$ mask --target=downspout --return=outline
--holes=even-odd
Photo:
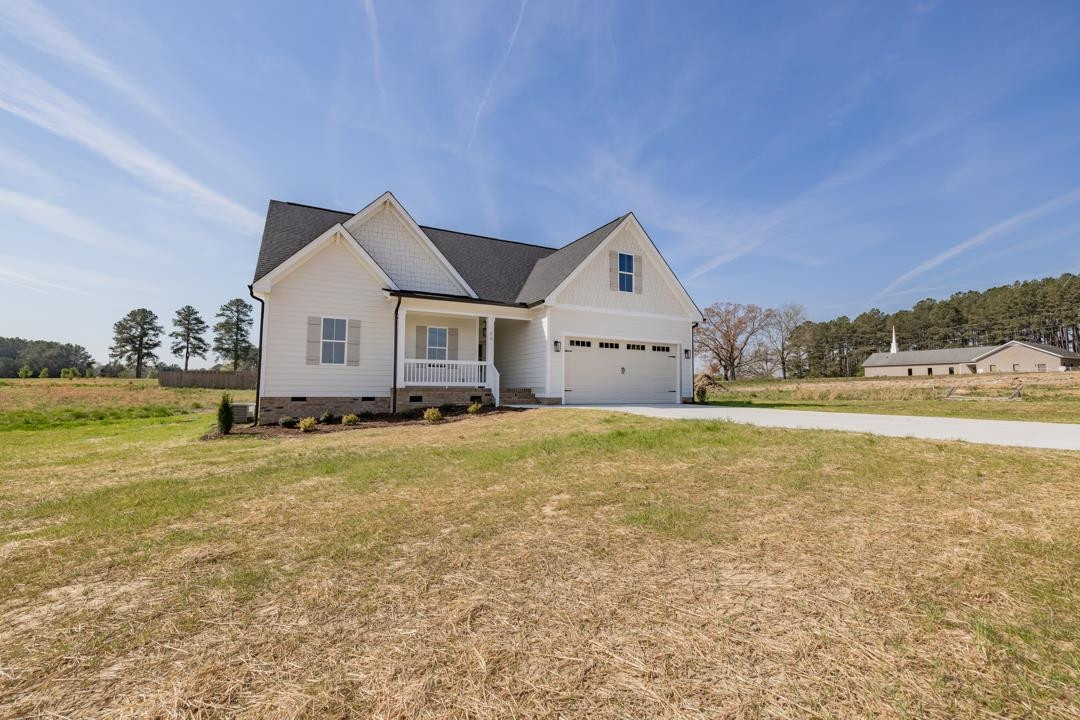
[[[253,293],[253,284],[248,286],[250,296],[260,303],[260,325],[259,342],[260,350],[259,361],[257,365],[257,375],[256,379],[254,420],[252,426],[257,426],[259,423],[261,377],[263,354],[265,350],[264,339],[264,321],[265,305],[263,300]]]
[[[394,337],[392,357],[393,358],[392,383],[392,388],[390,402],[390,410],[391,414],[396,414],[396,401],[397,383],[398,379],[397,375],[398,363],[397,354],[399,327],[399,311],[402,298],[399,294],[394,313]]]
[[[696,321],[692,323],[691,330],[691,340],[690,347],[691,353],[690,357],[691,371],[691,404],[697,404],[696,395],[696,383],[695,385],[696,375],[694,365],[695,360],[694,343],[694,331],[700,324]]]

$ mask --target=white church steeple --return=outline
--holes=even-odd
[[[890,348],[890,353],[894,354],[899,352],[896,334],[895,324],[892,329],[892,340]]]

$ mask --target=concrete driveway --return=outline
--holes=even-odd
[[[984,444],[1080,451],[1080,424],[1053,423],[830,412],[694,405],[593,405],[541,406],[553,409],[594,409],[671,419],[723,420],[766,427],[831,430],[936,440],[956,440]]]

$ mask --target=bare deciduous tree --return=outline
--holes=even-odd
[[[750,360],[748,349],[760,337],[771,317],[771,311],[752,304],[745,305],[737,303],[716,303],[704,309],[704,321],[697,330],[696,342],[701,356],[707,361],[714,361],[722,368],[724,380],[734,380],[739,369],[743,368]]]
[[[779,365],[782,379],[787,379],[789,370],[796,364],[800,363],[798,346],[791,342],[792,337],[798,327],[807,321],[805,308],[797,304],[787,304],[771,311],[771,317],[766,327],[765,336],[773,357]]]

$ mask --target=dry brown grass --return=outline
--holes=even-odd
[[[1013,374],[898,377],[894,378],[838,378],[798,380],[748,380],[724,384],[710,393],[709,400],[721,404],[757,405],[780,408],[1007,419],[1080,423],[1080,373],[1031,373]],[[1014,390],[1022,386],[1021,400],[1007,401]],[[951,399],[946,399],[947,390],[953,390]]]
[[[268,440],[245,438],[199,443],[202,420],[185,418],[101,440],[114,449],[90,459],[80,471],[89,488],[59,478],[88,429],[45,430],[39,449],[0,450],[0,461],[34,453],[35,459],[0,469],[0,715],[12,717],[701,717],[1076,717],[1080,698],[1080,485],[1080,455],[704,423],[679,423],[593,412],[537,411],[433,426],[407,426]]]

